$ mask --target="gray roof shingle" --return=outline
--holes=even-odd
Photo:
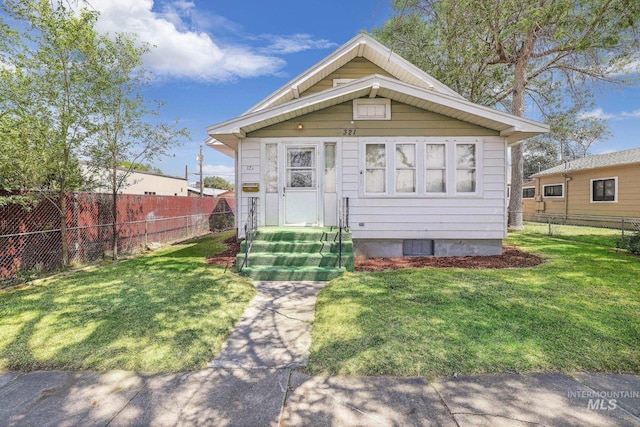
[[[538,177],[574,171],[593,169],[614,166],[640,163],[640,147],[627,150],[598,155],[582,158],[567,162],[532,175],[532,177]]]

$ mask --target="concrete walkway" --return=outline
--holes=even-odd
[[[258,294],[247,309],[218,356],[204,370],[179,374],[147,376],[129,372],[114,371],[104,373],[51,371],[26,373],[0,372],[0,426],[312,426],[536,426],[540,425],[597,426],[640,426],[640,375],[624,375],[575,373],[570,375],[548,374],[479,376],[475,377],[442,378],[429,382],[423,378],[368,377],[362,378],[330,377],[311,377],[295,369],[307,364],[315,298],[324,283],[257,282]]]
[[[307,363],[311,341],[310,333],[315,311],[316,296],[327,282],[277,282],[254,282],[257,293],[253,299],[223,346],[219,355],[210,363],[210,367],[241,368],[249,369],[264,368],[287,368],[304,367]]]

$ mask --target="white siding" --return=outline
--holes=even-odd
[[[408,197],[362,197],[360,189],[363,183],[359,153],[361,142],[358,138],[343,139],[343,197],[349,197],[350,209],[349,221],[354,238],[399,239],[501,239],[506,237],[506,144],[500,137],[484,138],[481,145],[479,177],[478,183],[481,193],[475,196],[450,196],[429,197],[420,195]]]
[[[240,186],[236,192],[239,202],[236,208],[236,212],[238,224],[238,233],[240,237],[244,237],[244,228],[249,210],[249,197],[260,197],[258,209],[259,214],[264,208],[264,180],[261,171],[261,153],[259,140],[254,140],[248,139],[239,144],[240,155],[239,170]],[[242,191],[242,183],[256,182],[260,184],[260,191],[257,193],[247,193]]]

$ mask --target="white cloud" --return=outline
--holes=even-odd
[[[277,54],[288,54],[295,53],[312,49],[325,49],[335,47],[336,43],[331,42],[325,39],[314,40],[312,36],[308,34],[294,34],[293,36],[286,37],[275,35],[269,35],[261,36],[270,44],[261,50],[265,52]]]
[[[203,175],[215,176],[219,176],[228,179],[232,178],[234,175],[234,167],[227,166],[221,165],[203,165]]]
[[[624,118],[640,118],[640,110],[635,110],[631,112],[622,112],[621,115]]]
[[[602,108],[597,108],[593,110],[588,112],[583,112],[578,115],[579,119],[589,118],[593,118],[605,120],[620,120],[629,119],[640,118],[640,110],[635,110],[631,112],[622,112],[614,114],[610,113],[606,113]]]
[[[145,66],[159,76],[214,81],[224,81],[268,75],[281,75],[286,62],[278,56],[313,49],[333,48],[336,44],[324,39],[316,40],[309,34],[245,36],[245,40],[232,43],[222,42],[211,35],[216,34],[235,35],[237,40],[241,40],[241,26],[219,15],[198,9],[192,0],[172,0],[163,2],[159,8],[154,9],[154,0],[100,0],[92,5],[101,13],[97,26],[100,31],[111,33],[121,32],[137,34],[140,40],[155,46],[145,58]]]
[[[593,118],[607,120],[616,119],[617,117],[616,115],[608,113],[605,113],[602,108],[597,108],[595,109],[587,112],[583,112],[578,115],[578,119]]]

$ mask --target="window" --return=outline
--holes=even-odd
[[[426,155],[425,164],[426,168],[425,177],[425,191],[428,193],[446,193],[446,144],[426,144],[425,155]]]
[[[266,156],[265,179],[265,189],[266,193],[278,193],[278,165],[277,144],[270,143],[265,145]]]
[[[591,202],[617,202],[617,177],[613,178],[595,179],[591,179]]]
[[[461,193],[472,193],[476,192],[476,144],[456,144],[456,192]]]
[[[287,148],[287,157],[286,184],[288,188],[316,188],[315,147],[297,147],[295,148]]]
[[[564,185],[562,184],[554,184],[552,185],[544,185],[543,188],[543,196],[546,197],[563,197],[563,191]]]
[[[523,199],[530,199],[535,197],[535,187],[524,187],[523,190]]]
[[[395,154],[395,189],[396,193],[416,193],[416,144],[397,144]]]
[[[390,99],[380,98],[361,98],[353,100],[353,120],[391,120],[391,103]]]
[[[325,193],[336,193],[336,143],[325,143],[325,172],[324,185]]]
[[[366,144],[365,153],[365,193],[386,193],[386,144]]]

